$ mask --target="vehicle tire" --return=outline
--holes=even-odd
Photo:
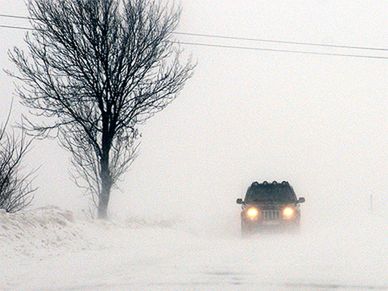
[[[290,225],[289,232],[291,234],[297,235],[301,232],[299,223],[291,226]]]
[[[245,223],[243,222],[245,221],[241,221],[241,235],[242,237],[246,237],[250,235],[252,232],[251,228]]]

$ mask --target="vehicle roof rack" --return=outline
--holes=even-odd
[[[264,181],[261,183],[260,183],[257,181],[253,182],[251,185],[256,187],[260,185],[276,185],[289,186],[289,182],[287,181],[285,181],[279,182],[275,180],[272,182]]]

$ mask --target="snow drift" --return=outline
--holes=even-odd
[[[365,217],[357,223],[352,219],[340,222],[304,225],[301,235],[272,234],[241,239],[237,230],[229,226],[214,232],[211,225],[202,224],[202,232],[192,232],[192,226],[187,222],[162,221],[145,219],[135,219],[116,221],[93,221],[80,215],[54,207],[46,207],[14,214],[0,213],[0,273],[2,277],[0,283],[0,290],[258,290],[332,290],[386,290],[388,286],[386,277],[387,261],[386,235],[384,231],[384,220],[376,217]]]

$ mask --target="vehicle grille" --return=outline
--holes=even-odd
[[[263,210],[263,219],[266,220],[278,220],[280,218],[280,214],[279,210]]]

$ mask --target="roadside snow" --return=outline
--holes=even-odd
[[[165,228],[171,226],[168,221],[147,221],[139,219],[134,219],[118,222],[97,220],[93,220],[80,215],[76,217],[73,212],[67,210],[63,210],[55,206],[50,206],[12,214],[4,212],[0,212],[0,254],[2,258],[14,258],[19,256],[34,257],[39,257],[43,255],[53,255],[76,251],[82,251],[90,249],[99,249],[114,246],[121,242],[123,238],[123,233],[127,234],[140,229],[160,227]]]
[[[274,234],[241,239],[236,231],[225,230],[224,232],[195,234],[183,225],[167,221],[154,221],[135,219],[124,221],[93,221],[55,207],[47,207],[15,214],[0,213],[0,290],[332,290],[387,290],[387,252],[386,237],[382,222],[374,219],[355,226],[351,223],[321,226],[316,225],[306,226],[301,235]]]
[[[47,207],[25,212],[21,212],[14,214],[8,214],[4,212],[0,212],[0,253],[2,258],[6,257],[13,258],[20,256],[37,256],[40,252],[49,253],[54,250],[64,247],[69,248],[74,247],[81,248],[84,246],[82,228],[74,223],[74,219],[73,214],[69,211],[64,211],[54,207]]]

